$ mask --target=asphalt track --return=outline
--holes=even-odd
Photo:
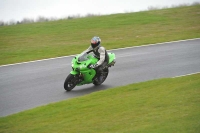
[[[59,58],[37,61],[19,64],[16,64],[4,66],[0,66],[0,117],[5,116],[25,110],[50,103],[59,101],[87,94],[94,92],[128,84],[166,77],[172,77],[194,73],[200,72],[200,38],[198,39],[193,39],[189,40],[148,45],[149,46],[136,47],[113,50],[109,51],[115,53],[117,62],[115,66],[111,68],[107,79],[102,85],[97,87],[92,84],[85,85],[74,88],[71,92],[66,92],[63,87],[64,80],[71,70],[71,61],[74,56],[63,57]]]

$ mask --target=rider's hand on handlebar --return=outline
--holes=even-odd
[[[94,68],[93,69],[98,67],[98,65],[96,64],[92,65],[94,64],[90,65],[90,68]]]

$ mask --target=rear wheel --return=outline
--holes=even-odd
[[[108,75],[109,71],[108,67],[106,70],[105,68],[101,74],[99,74],[99,75],[93,82],[93,84],[97,86],[97,85],[101,85],[106,79]]]
[[[69,74],[66,79],[64,83],[64,88],[66,91],[70,91],[75,87],[77,82],[76,83],[77,79],[74,75],[70,74]]]

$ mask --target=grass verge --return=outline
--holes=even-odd
[[[200,116],[200,74],[191,75],[183,77],[162,79],[129,85],[103,91],[97,92],[84,96],[40,107],[5,117],[0,117],[0,132],[13,133],[39,132],[44,133],[64,132],[77,133],[79,132],[84,133],[127,133],[133,132],[136,133],[147,133],[151,132],[156,133],[196,133],[200,131],[200,122],[199,124]]]
[[[101,37],[103,46],[104,46],[108,49],[120,48],[122,47],[135,46],[163,42],[187,39],[196,38],[200,38],[200,5],[157,10],[123,14],[116,14],[112,15],[102,16],[83,18],[68,20],[63,20],[50,22],[26,24],[19,25],[5,26],[0,26],[0,65],[34,60],[46,58],[62,56],[80,53],[82,51],[86,49],[90,44],[90,40],[92,36],[97,35]]]

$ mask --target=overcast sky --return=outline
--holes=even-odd
[[[59,18],[63,18],[71,15],[75,15],[79,14],[79,15],[83,16],[89,13],[96,14],[106,14],[121,13],[133,11],[136,12],[136,11],[147,10],[149,6],[158,7],[162,7],[166,6],[171,7],[172,5],[187,4],[191,4],[195,2],[200,2],[200,0],[0,0],[0,21],[4,21],[5,22],[13,20],[16,21],[20,21],[24,18],[27,18],[36,19],[40,16],[46,17],[47,18],[54,17]]]

